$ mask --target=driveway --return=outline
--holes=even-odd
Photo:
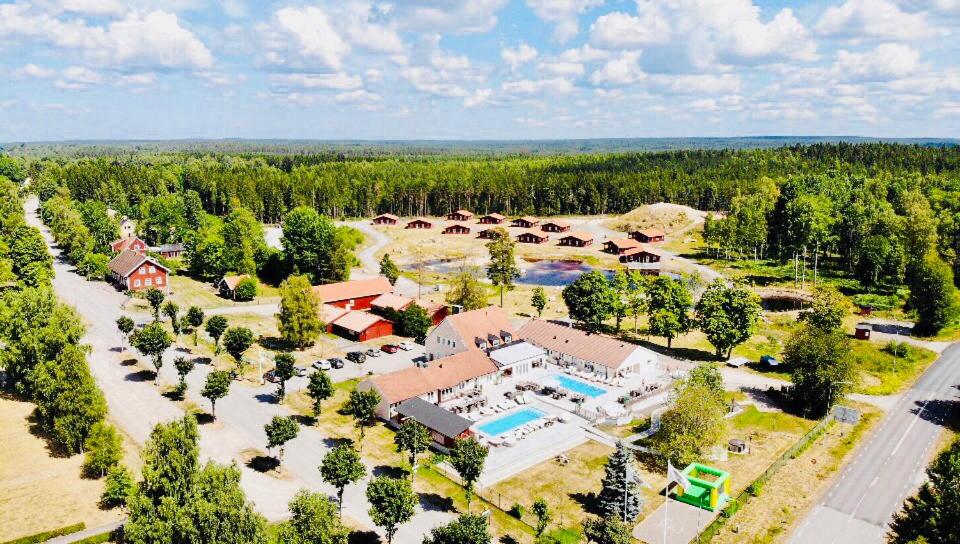
[[[262,428],[275,415],[291,415],[289,408],[273,403],[274,384],[262,385],[234,382],[229,395],[217,403],[218,421],[201,426],[201,457],[224,463],[237,463],[242,473],[241,484],[248,497],[268,519],[277,520],[288,516],[287,504],[298,489],[305,488],[331,495],[336,491],[323,482],[317,468],[325,454],[335,444],[313,427],[301,427],[299,436],[287,445],[282,476],[260,473],[246,466],[243,460],[265,450],[266,439]],[[122,361],[119,352],[120,337],[116,329],[115,322],[127,297],[102,282],[89,282],[74,273],[72,267],[58,259],[60,252],[54,245],[48,230],[37,217],[38,200],[32,196],[24,206],[28,223],[40,229],[55,259],[54,290],[63,301],[75,307],[86,323],[87,333],[83,340],[93,348],[89,358],[91,370],[107,399],[111,419],[141,447],[156,424],[182,417],[184,412],[178,405],[163,397],[148,373]],[[434,527],[452,520],[452,514],[419,508],[414,518],[399,529],[396,542],[419,542],[424,534]],[[370,530],[376,529],[367,512],[369,507],[365,497],[366,481],[347,488],[344,498],[344,514]],[[198,395],[211,368],[200,364],[188,377],[189,390],[187,400],[207,409],[209,402]],[[161,387],[175,383],[177,378],[172,362],[176,356],[185,354],[186,348],[168,350],[158,380]],[[384,359],[384,364],[402,364],[402,358]]]

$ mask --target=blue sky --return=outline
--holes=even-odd
[[[858,135],[900,137],[959,137],[960,129],[960,0],[831,0],[811,2],[776,0],[389,0],[291,1],[205,0],[0,0],[0,141],[145,138],[494,139],[759,135]]]

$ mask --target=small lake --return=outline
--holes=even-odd
[[[585,273],[595,270],[595,268],[580,261],[574,260],[554,260],[550,259],[538,260],[528,259],[523,267],[523,273],[516,283],[528,285],[537,285],[561,287],[568,285]],[[611,271],[603,270],[604,275],[608,277],[614,276]]]

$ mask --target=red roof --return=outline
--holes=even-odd
[[[374,220],[379,219],[388,219],[394,221],[398,221],[399,217],[395,215],[389,213],[385,213],[379,215],[374,218]]]
[[[371,306],[378,308],[385,308],[394,310],[399,312],[404,310],[414,302],[412,298],[406,297],[392,293],[384,293],[371,302]]]
[[[141,264],[148,263],[168,273],[168,269],[149,257],[145,255],[128,250],[124,250],[108,263],[108,266],[112,271],[125,278],[129,277]]]
[[[473,213],[469,211],[464,209],[460,209],[447,215],[460,215],[468,218],[473,216],[474,214]]]
[[[590,233],[581,231],[571,231],[564,234],[560,239],[571,238],[586,242],[593,241],[593,237]]]
[[[664,237],[666,233],[662,230],[657,228],[649,227],[651,228],[646,228],[640,229],[634,232],[644,235],[649,238],[660,237]]]
[[[313,291],[320,297],[320,301],[324,303],[329,303],[371,296],[378,296],[392,291],[392,286],[386,277],[379,276],[374,278],[361,280],[355,280],[314,286]]]
[[[465,381],[497,372],[497,365],[482,351],[466,351],[433,361],[425,368],[413,367],[374,377],[372,382],[387,402],[393,404],[434,391],[451,388]]]
[[[388,322],[387,320],[377,315],[362,311],[351,311],[335,320],[335,326],[360,334],[380,322]]]
[[[624,239],[616,239],[607,241],[606,243],[611,244],[619,250],[629,249],[634,248],[641,247],[642,244],[636,240],[629,238]]]
[[[551,221],[544,222],[541,226],[553,225],[562,228],[568,228],[572,225],[568,222],[563,220],[549,220]]]
[[[663,256],[660,252],[645,245],[641,244],[639,246],[628,249],[624,252],[622,256],[629,256],[641,253],[646,253],[661,257]]]
[[[138,241],[144,246],[146,247],[146,243],[138,237],[125,237],[111,242],[110,246],[113,251],[118,253],[123,251],[127,249],[134,243]]]

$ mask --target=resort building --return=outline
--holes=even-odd
[[[530,243],[539,244],[547,242],[550,236],[544,233],[530,230],[532,231],[526,231],[521,233],[516,236],[517,241],[521,243]]]
[[[454,212],[450,213],[446,216],[447,220],[452,221],[464,222],[469,220],[474,217],[474,213],[463,209],[461,209]]]
[[[512,221],[512,226],[517,227],[528,229],[533,227],[539,224],[540,220],[536,218],[529,216],[522,216]]]
[[[404,311],[414,303],[414,299],[391,293],[384,293],[371,302],[371,310],[386,316],[392,312],[397,313]]]
[[[533,344],[523,341],[512,343],[489,351],[489,356],[497,366],[503,376],[508,377],[518,377],[528,374],[532,369],[545,366],[548,360],[548,356],[545,350]]]
[[[351,311],[333,321],[331,331],[339,336],[356,341],[367,341],[393,334],[393,323],[381,316],[372,313],[360,311]]]
[[[433,223],[429,220],[424,218],[414,218],[407,223],[405,227],[407,229],[430,229],[433,227]]]
[[[560,364],[573,365],[578,370],[597,374],[605,378],[621,377],[656,369],[658,359],[657,354],[643,347],[605,335],[589,333],[570,326],[533,318],[520,329],[520,334],[525,341],[536,345],[544,349],[546,353]]]
[[[383,213],[373,218],[372,223],[379,225],[396,225],[399,221],[399,217],[395,215],[387,213]]]
[[[586,232],[570,232],[559,239],[559,245],[563,246],[580,247],[585,247],[593,244],[594,239],[592,235]]]
[[[225,298],[234,299],[236,289],[240,282],[245,279],[251,277],[245,273],[241,275],[225,276],[217,283],[218,292]]]
[[[645,228],[639,230],[633,231],[629,233],[630,238],[643,243],[650,243],[663,242],[665,239],[665,233],[661,229],[655,228]]]
[[[661,262],[662,256],[660,252],[646,246],[641,246],[627,250],[619,256],[619,261],[628,265],[629,270],[636,270],[646,274],[659,274],[661,270]]]
[[[124,250],[108,263],[111,281],[125,290],[134,291],[146,290],[152,287],[163,290],[167,290],[168,269],[157,262],[149,256],[129,250]]]
[[[571,229],[571,225],[569,222],[561,220],[552,220],[546,222],[541,225],[541,229],[545,232],[550,232],[557,233],[566,232]]]
[[[362,310],[369,309],[373,300],[386,293],[392,292],[393,287],[386,277],[379,276],[369,279],[348,281],[314,286],[312,291],[319,296],[321,303],[328,304],[352,310]]]
[[[635,248],[640,247],[641,243],[633,239],[628,238],[624,239],[615,239],[604,242],[603,247],[603,251],[617,255],[621,255],[627,251]]]
[[[507,219],[504,215],[497,213],[492,213],[484,216],[480,218],[479,223],[484,224],[501,224]]]
[[[322,304],[319,311],[319,315],[322,322],[325,324],[327,333],[333,334],[333,324],[340,318],[351,312],[351,310],[327,304]]]
[[[498,373],[497,365],[483,352],[478,350],[470,350],[432,361],[424,367],[419,366],[375,376],[361,383],[359,387],[363,390],[375,389],[380,395],[381,401],[376,410],[378,417],[387,420],[393,419],[400,403],[416,397],[440,406],[493,383]]]
[[[485,308],[449,315],[425,338],[425,350],[428,360],[439,359],[467,351],[483,352],[501,345],[510,343],[520,338],[504,312],[499,307],[489,306]]]
[[[428,429],[434,446],[444,452],[448,451],[454,444],[456,439],[469,437],[474,434],[470,429],[472,421],[418,397],[414,397],[399,404],[396,408],[396,414],[389,422],[397,428],[407,420],[411,419],[418,422]]]
[[[114,241],[110,245],[111,251],[115,253],[120,253],[127,250],[143,254],[148,251],[148,245],[141,238],[134,236],[129,237],[124,237]]]
[[[468,234],[471,232],[471,228],[469,225],[462,223],[452,223],[443,229],[443,234]]]

